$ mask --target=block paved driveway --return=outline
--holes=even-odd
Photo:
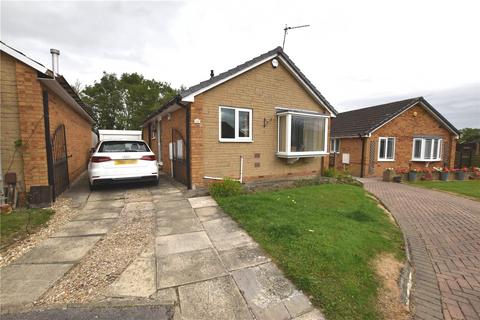
[[[15,263],[1,270],[2,287],[14,295],[3,294],[0,305],[25,305],[41,298],[50,287],[56,285],[73,266],[84,263],[90,258],[88,252],[100,248],[111,230],[115,230],[123,220],[122,216],[141,217],[153,217],[153,233],[154,243],[145,247],[107,287],[101,289],[99,303],[131,306],[137,303],[171,306],[174,320],[186,319],[288,319],[311,320],[324,319],[322,313],[313,307],[307,297],[294,286],[270,260],[253,239],[219,208],[216,202],[210,197],[187,198],[182,191],[164,177],[158,187],[149,186],[131,193],[118,188],[97,191],[85,196],[82,192],[77,200],[83,204],[78,217],[64,226],[57,234],[29,252]],[[80,309],[58,309],[44,313],[32,312],[24,315],[25,319],[48,318],[57,319],[73,319]],[[131,309],[136,315],[143,314],[146,309]],[[106,309],[105,313],[112,317],[114,310]],[[168,313],[168,309],[160,309],[155,312]],[[153,316],[139,319],[159,319]]]
[[[364,188],[379,198],[394,216],[406,236],[411,251],[414,268],[414,285],[412,299],[415,319],[480,319],[480,202],[442,192],[424,189],[396,183],[388,183],[373,179],[361,179],[364,183]]]

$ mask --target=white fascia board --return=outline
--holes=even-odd
[[[164,110],[160,113],[154,116],[142,125],[144,126],[153,122],[157,120],[167,114],[178,110],[182,108],[181,106],[175,103],[176,104],[173,104]]]
[[[48,70],[47,68],[46,68],[42,65],[34,61],[26,56],[7,46],[2,43],[0,43],[0,47],[1,51],[2,51],[34,69],[44,74],[47,74]]]
[[[244,73],[270,60],[274,58],[279,58],[283,65],[286,66],[290,73],[294,75],[294,76],[318,103],[324,107],[330,114],[331,117],[336,117],[335,113],[327,107],[318,95],[308,86],[294,69],[290,65],[290,64],[277,53],[269,56],[246,68],[245,68],[230,76],[211,84],[210,85],[190,94],[187,96],[182,98],[182,102],[194,102],[195,96],[200,94]]]
[[[200,94],[229,80],[238,76],[272,59],[278,56],[278,54],[276,53],[263,59],[254,64],[235,73],[223,79],[218,80],[217,82],[213,83],[208,86],[198,90],[198,91],[194,92],[187,96],[182,98],[183,103],[184,102],[194,102],[194,98],[195,96]]]
[[[322,105],[330,114],[331,117],[336,117],[335,113],[329,108],[325,104],[322,100],[310,87],[290,65],[289,63],[280,56],[278,56],[278,57],[287,68],[290,72],[302,85],[318,103]]]
[[[417,101],[401,112],[386,122],[371,131],[370,130],[369,136],[370,136],[376,131],[392,121],[402,114],[404,113],[419,103],[425,109],[446,128],[455,135],[456,139],[460,138],[459,137],[456,132],[452,130],[450,126],[447,124],[441,119],[427,106],[422,102],[421,101]]]
[[[37,79],[56,94],[69,105],[78,113],[92,124],[94,121],[91,117],[65,90],[55,79],[41,78]]]

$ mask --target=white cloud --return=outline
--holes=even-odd
[[[84,84],[89,84],[100,77],[103,71],[120,73],[137,71],[148,77],[170,82],[178,88],[181,84],[188,86],[208,78],[210,69],[218,73],[224,71],[282,44],[284,25],[311,24],[309,28],[292,30],[287,37],[286,52],[333,105],[342,112],[345,101],[366,101],[373,98],[403,96],[413,92],[419,95],[470,86],[480,82],[480,45],[477,39],[480,21],[477,17],[480,7],[478,1],[462,1],[458,2],[429,0],[381,1],[371,0],[353,1],[254,1],[133,2],[1,2],[1,39],[39,61],[50,64],[49,48],[55,47],[61,50],[61,72],[73,83],[77,78]],[[463,125],[479,126],[477,119],[463,115],[479,106],[478,96],[472,95],[463,107],[456,108],[458,101],[449,102],[444,110],[457,110],[451,117],[466,119],[458,122]]]

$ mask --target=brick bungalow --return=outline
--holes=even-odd
[[[1,99],[1,171],[3,179],[8,172],[16,174],[19,204],[25,204],[28,193],[33,190],[30,200],[31,204],[47,204],[68,187],[69,183],[73,181],[86,169],[89,157],[89,150],[92,146],[92,126],[93,120],[87,112],[84,104],[62,75],[55,73],[1,41],[1,77],[0,81]],[[9,181],[2,180],[3,186]]]
[[[327,164],[329,127],[330,118],[336,116],[336,111],[314,86],[295,65],[282,49],[278,47],[217,76],[213,76],[213,71],[210,79],[189,88],[164,105],[145,120],[143,130],[144,138],[150,145],[156,154],[163,171],[191,188],[207,186],[210,182],[227,177],[237,179],[244,183],[260,180],[266,180],[318,176]]]
[[[459,134],[458,130],[429,103],[423,97],[419,97],[340,113],[333,121],[331,131],[330,165],[338,169],[346,169],[355,176],[381,176],[385,168],[398,168],[453,167],[454,163],[456,144]]]

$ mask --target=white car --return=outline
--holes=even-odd
[[[145,142],[141,140],[116,141],[106,140],[99,143],[97,147],[93,150],[88,167],[89,187],[93,189],[100,184],[104,184],[120,182],[147,181],[158,183],[159,176],[159,172],[155,154],[151,150]]]

